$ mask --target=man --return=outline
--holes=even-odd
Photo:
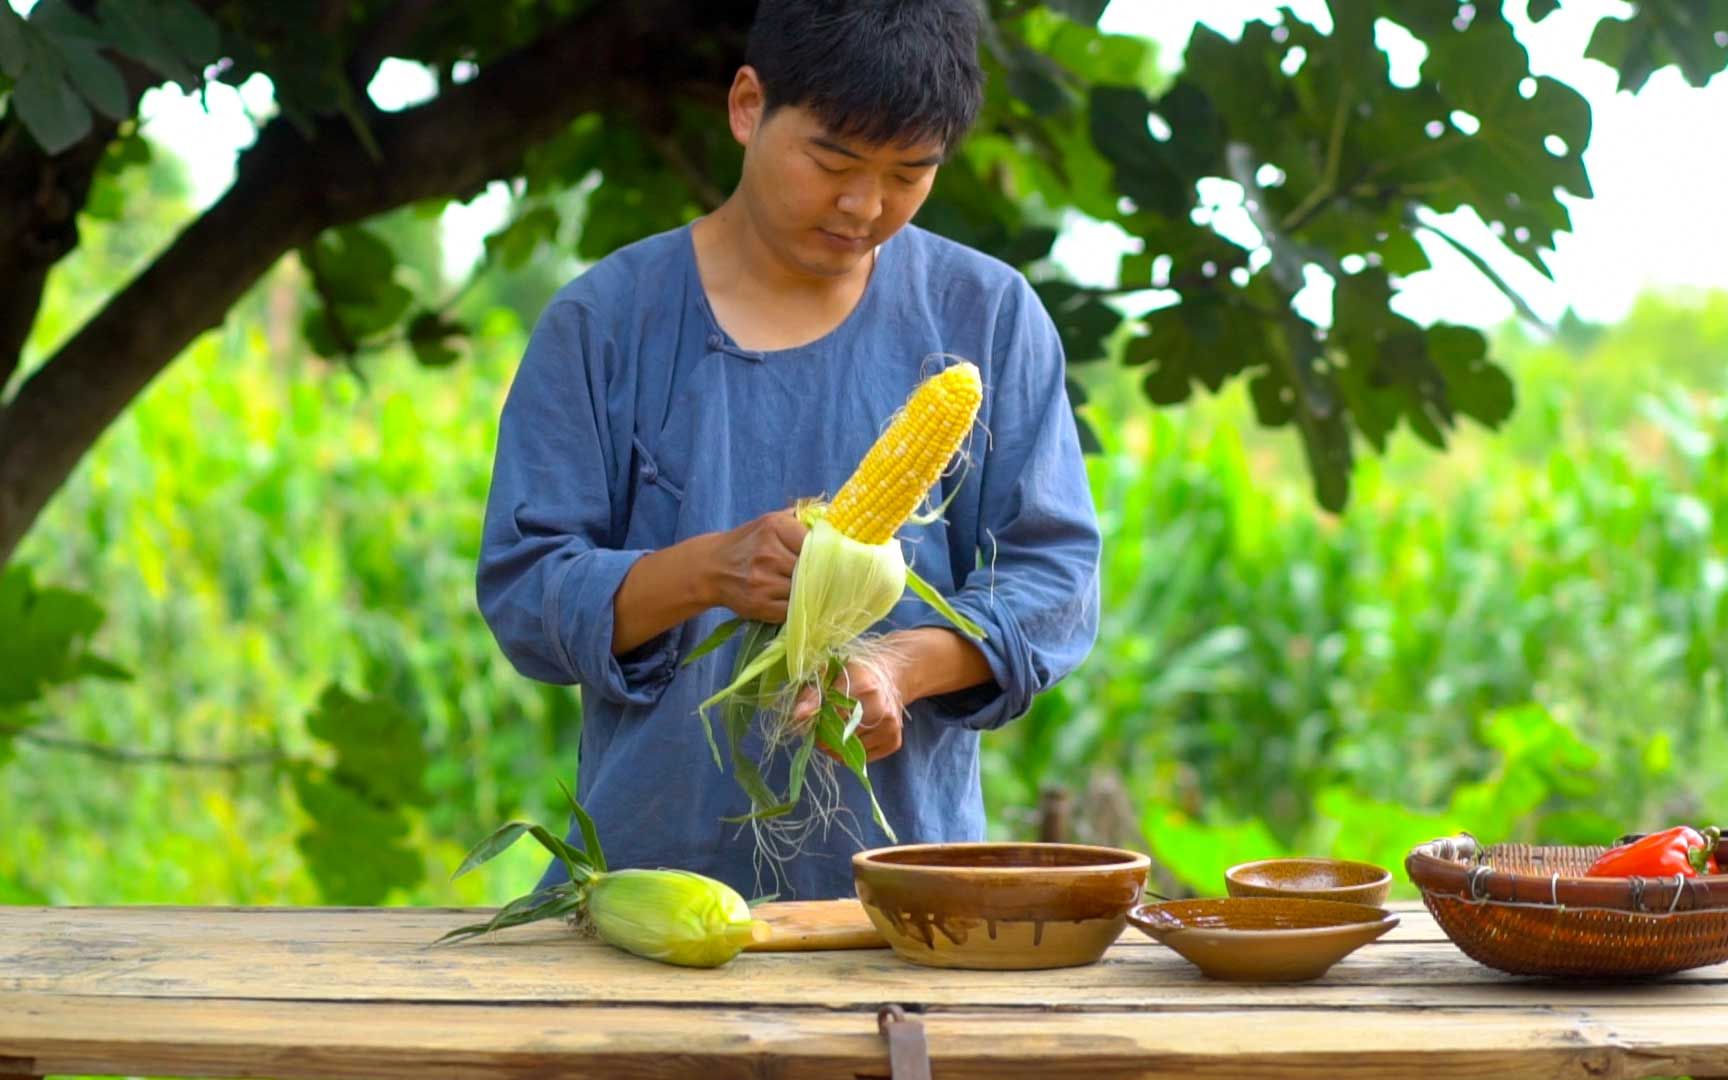
[[[850,672],[877,798],[902,843],[984,839],[978,735],[1017,716],[1086,655],[1097,633],[1099,536],[1065,388],[1059,337],[1024,277],[1005,264],[909,225],[945,159],[975,119],[982,97],[974,0],[763,0],[729,96],[729,127],[744,148],[742,180],[725,205],[690,225],[625,246],[560,290],[537,324],[503,412],[478,574],[478,601],[502,649],[525,676],[581,687],[584,715],[577,791],[614,866],[671,866],[706,873],[752,896],[760,885],[750,833],[720,820],[751,809],[735,780],[715,769],[695,706],[727,681],[736,643],[685,668],[679,660],[727,617],[783,621],[804,529],[788,510],[796,498],[835,493],[914,386],[944,354],[976,362],[986,387],[968,467],[942,483],[959,489],[940,522],[901,530],[911,564],[988,633],[974,644],[919,601],[905,600],[886,621],[898,657],[880,681],[861,667]],[[806,899],[852,895],[851,852],[884,843],[860,787],[844,775],[839,790],[849,828],[814,834],[784,871],[779,896]],[[785,791],[784,759],[766,777]],[[555,863],[540,884],[563,879]]]

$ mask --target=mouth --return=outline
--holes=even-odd
[[[868,234],[857,236],[834,232],[826,229],[817,230],[830,245],[845,250],[862,250],[870,243]]]

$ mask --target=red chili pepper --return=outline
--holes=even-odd
[[[1641,876],[1645,877],[1691,876],[1720,873],[1714,853],[1721,832],[1715,827],[1707,828],[1702,833],[1688,826],[1677,826],[1645,837],[1632,843],[1612,848],[1601,856],[1586,872],[1586,876],[1617,877]]]

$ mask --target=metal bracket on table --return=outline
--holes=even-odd
[[[925,1033],[921,1021],[897,1005],[889,1004],[879,1008],[877,1016],[879,1030],[886,1040],[889,1054],[890,1076],[893,1080],[931,1080],[931,1070]]]

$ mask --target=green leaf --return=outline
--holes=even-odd
[[[1076,22],[1090,26],[1096,24],[1109,4],[1109,0],[1045,0],[1046,5]]]
[[[33,62],[12,90],[11,103],[30,134],[47,154],[57,154],[71,147],[89,132],[92,120],[90,109],[65,80],[63,69],[57,61],[51,65]]]
[[[586,881],[592,870],[601,869],[587,853],[573,847],[555,834],[535,823],[523,821],[512,821],[500,827],[470,850],[450,880],[455,880],[508,849],[523,835],[530,835],[550,853],[564,863],[573,881]]]
[[[328,773],[302,763],[291,772],[296,796],[312,823],[295,839],[307,868],[327,903],[369,905],[382,904],[393,890],[410,888],[424,879],[424,865],[418,852],[408,842],[409,824],[399,808],[380,804],[371,793],[356,787],[351,776]]]
[[[1691,0],[1687,2],[1638,4],[1626,20],[1607,16],[1597,24],[1585,53],[1588,58],[1599,60],[1619,70],[1619,90],[1637,93],[1657,69],[1675,63],[1690,86],[1703,87],[1713,76],[1728,67],[1728,39],[1722,36],[1728,29],[1728,5],[1719,0]]]
[[[1150,41],[1137,36],[1101,32],[1091,21],[1085,24],[1069,19],[1052,17],[1043,10],[1034,9],[1019,22],[1025,41],[1066,70],[1065,82],[1136,86],[1149,90],[1159,82],[1154,50]]]
[[[93,51],[69,50],[64,54],[71,80],[79,93],[96,109],[111,119],[120,120],[130,115],[132,111],[123,80],[118,70],[105,58]]]
[[[472,848],[451,877],[452,882],[506,850],[533,827],[532,822],[514,821],[501,826],[490,835]]]
[[[735,778],[751,801],[754,813],[743,818],[725,820],[744,820],[771,810],[782,813],[790,809],[767,785],[756,762],[746,752],[745,743],[756,709],[755,688],[761,683],[759,674],[745,682],[723,705],[723,722]],[[752,620],[746,624],[744,638],[734,663],[734,683],[761,665],[778,641],[779,626]]]
[[[830,749],[836,752],[864,789],[870,801],[873,819],[891,843],[898,843],[895,833],[887,822],[874,793],[867,771],[867,752],[855,734],[848,735],[840,718],[831,708],[818,709],[815,729],[818,739]]]
[[[1105,358],[1105,340],[1122,322],[1122,315],[1095,296],[1071,284],[1057,281],[1041,283],[1034,288],[1055,323],[1062,342],[1065,358],[1070,363],[1080,363]]]
[[[423,780],[428,762],[423,723],[387,699],[354,697],[334,683],[323,691],[317,708],[307,719],[307,733],[333,747],[338,758],[333,771],[382,804],[426,805],[431,801]]]
[[[1330,341],[1343,350],[1349,360],[1335,379],[1344,392],[1356,424],[1377,450],[1384,451],[1387,438],[1402,417],[1420,437],[1441,448],[1455,418],[1446,380],[1427,352],[1427,340],[1417,325],[1389,310],[1391,287],[1383,272],[1367,271],[1340,279],[1334,291],[1334,323]]]
[[[132,682],[135,676],[128,668],[88,652],[78,657],[72,668],[72,678],[87,677],[122,682]]]
[[[747,674],[758,669],[775,637],[775,626],[758,621],[742,621],[745,637],[735,658],[728,687],[698,705],[697,716],[717,768],[724,769],[717,743],[705,711],[712,704],[723,701],[722,715],[731,747],[735,756],[737,735],[733,729],[739,722],[733,711],[748,706],[749,682],[744,680]]]
[[[1202,90],[1183,82],[1161,101],[1183,112],[1184,127],[1177,128],[1177,120],[1166,117],[1173,135],[1166,143],[1154,139],[1148,127],[1153,107],[1146,95],[1135,87],[1093,86],[1090,98],[1089,121],[1092,140],[1100,154],[1112,164],[1118,189],[1141,207],[1171,219],[1185,216],[1196,199],[1195,182],[1210,171],[1221,150],[1217,127]]]
[[[448,320],[433,312],[422,312],[410,322],[407,334],[409,344],[418,362],[423,366],[436,368],[449,366],[458,360],[460,354],[448,343],[453,339],[465,337],[470,333],[469,328],[460,322]]]
[[[1430,262],[1412,230],[1400,228],[1387,231],[1387,240],[1380,242],[1376,249],[1382,258],[1382,265],[1389,274],[1400,276],[1408,276],[1430,268]]]
[[[721,623],[683,659],[680,666],[687,666],[723,645],[744,625],[745,621],[742,617],[734,617]]]
[[[940,592],[908,566],[907,571],[907,582],[917,596],[934,609],[944,618],[964,633],[976,640],[983,640],[987,637],[984,629],[974,622],[958,612]]]
[[[573,881],[586,882],[596,870],[594,860],[586,852],[571,845],[563,838],[540,825],[534,824],[527,830],[547,851],[563,863]]]
[[[1014,97],[1040,116],[1052,116],[1073,109],[1074,102],[1064,83],[1065,73],[1049,56],[1018,41],[1010,40],[1003,58],[1009,88]]]
[[[551,244],[558,236],[558,211],[549,206],[537,206],[486,238],[486,254],[508,270],[517,270],[529,262],[541,244]]]
[[[589,814],[579,803],[572,792],[560,778],[559,785],[569,803],[577,821],[584,840],[584,848],[594,868],[603,873],[608,869],[595,824]]]
[[[795,806],[800,799],[806,771],[816,740],[816,735],[813,727],[802,738],[791,759],[789,770],[789,783],[786,803],[790,806]]]
[[[173,50],[190,65],[199,66],[216,59],[221,46],[220,32],[215,22],[192,0],[155,0],[155,19],[160,35]]]
[[[1151,365],[1143,387],[1154,402],[1165,406],[1186,400],[1196,379],[1216,392],[1227,379],[1241,372],[1248,364],[1265,359],[1266,333],[1261,317],[1236,312],[1225,294],[1209,290],[1186,293],[1182,304],[1153,311],[1143,318],[1146,334],[1128,342],[1125,358],[1130,365]]]
[[[1540,22],[1559,8],[1559,0],[1530,0],[1527,10],[1527,15],[1531,22]]]
[[[24,19],[7,4],[0,4],[0,72],[15,79],[21,73],[26,64],[29,53],[29,46],[26,39],[30,31]]]
[[[349,344],[360,348],[367,338],[390,329],[402,319],[413,300],[412,293],[393,279],[398,259],[389,245],[372,231],[360,226],[346,226],[327,231],[300,251],[302,261],[314,279],[314,288],[324,306],[309,310],[302,323],[308,341],[320,355],[331,357],[350,355]],[[422,344],[440,343],[461,329],[458,324],[439,321],[421,324]],[[431,360],[443,360],[442,354],[434,348]]]
[[[1529,68],[1528,55],[1503,17],[1483,15],[1473,22],[1468,32],[1436,36],[1423,72],[1432,74],[1444,108],[1461,110],[1475,117],[1480,127],[1473,135],[1448,136],[1455,148],[1445,157],[1431,162],[1432,169],[1443,170],[1455,193],[1450,200],[1431,199],[1434,209],[1442,211],[1462,202],[1476,207],[1485,221],[1503,230],[1502,242],[1544,276],[1551,273],[1537,253],[1553,246],[1554,232],[1570,228],[1570,213],[1554,192],[1559,188],[1581,198],[1592,192],[1582,155],[1591,135],[1590,104],[1575,89],[1547,76],[1529,77],[1534,90],[1528,98],[1518,88]],[[1560,139],[1562,153],[1549,148],[1550,137]]]
[[[513,900],[504,906],[486,923],[468,925],[449,932],[434,941],[434,945],[461,940],[512,927],[552,918],[558,918],[580,909],[586,901],[585,895],[578,889],[562,884]]]
[[[33,703],[50,687],[85,677],[124,679],[129,674],[117,665],[90,653],[88,643],[103,621],[104,611],[91,596],[67,589],[36,587],[29,569],[19,563],[0,573],[0,625],[8,630],[0,636],[0,709]]]
[[[352,225],[328,230],[319,237],[315,245],[314,258],[316,269],[328,290],[338,299],[359,301],[372,295],[379,283],[392,279],[397,261],[394,251],[377,233],[362,226]]]
[[[996,255],[1004,261],[1017,266],[1028,264],[1048,256],[1058,235],[1057,229],[1042,226],[1026,226],[1013,231],[997,249]]]
[[[833,705],[837,714],[845,716],[845,725],[843,731],[843,738],[850,738],[854,736],[861,725],[863,717],[862,703],[844,695],[840,695]]]
[[[102,32],[114,47],[190,91],[201,81],[199,68],[216,58],[216,28],[199,10],[181,0],[135,0],[128,3],[106,3],[99,6],[98,15]],[[204,24],[194,31],[189,29],[194,21]],[[203,46],[195,51],[181,46]]]

